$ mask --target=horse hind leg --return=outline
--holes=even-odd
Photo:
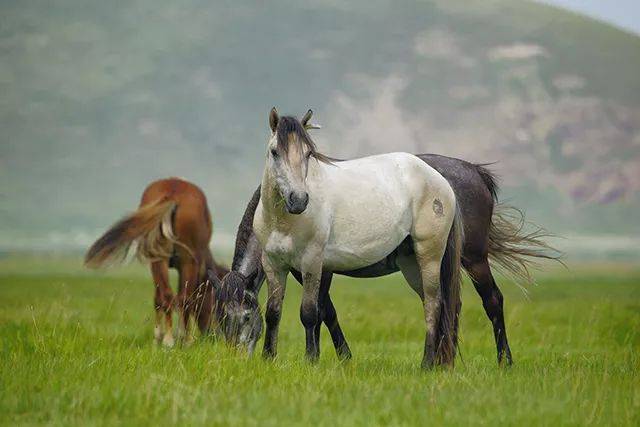
[[[190,319],[195,312],[196,298],[196,293],[198,286],[198,262],[192,258],[190,258],[181,262],[179,270],[178,298],[177,298],[180,317],[180,321],[178,330],[180,339],[184,345],[188,345],[192,343],[193,339],[190,328]]]
[[[397,264],[406,280],[410,286],[420,297],[423,303],[424,314],[427,327],[422,364],[422,367],[426,369],[432,368],[435,362],[438,343],[437,330],[437,326],[440,313],[440,300],[441,300],[439,279],[440,269],[440,263],[433,257],[428,257],[423,254],[418,262],[418,256],[411,255],[399,256],[397,259]]]
[[[155,323],[154,336],[157,343],[171,348],[174,344],[172,325],[172,315],[173,293],[169,285],[169,278],[168,265],[167,261],[156,261],[151,263],[151,272],[154,283],[155,289],[154,305],[155,311]]]
[[[504,318],[503,303],[503,296],[492,275],[490,267],[486,257],[476,262],[465,262],[465,268],[469,274],[477,292],[481,297],[486,314],[492,324],[496,343],[498,364],[502,364],[506,360],[507,365],[511,365],[513,362],[510,348],[508,342]]]
[[[447,351],[455,345],[442,341],[452,339],[447,334],[440,331],[443,327],[450,328],[441,322],[446,322],[446,311],[442,311],[444,296],[441,289],[441,269],[448,241],[449,235],[453,229],[455,214],[455,200],[451,192],[452,200],[443,207],[443,203],[438,199],[419,210],[414,213],[414,223],[411,235],[416,260],[422,284],[422,298],[426,327],[427,327],[422,365],[423,369],[430,369],[436,364],[453,364],[452,355]]]

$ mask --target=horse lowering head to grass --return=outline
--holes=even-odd
[[[214,305],[214,284],[228,271],[216,263],[209,248],[212,229],[212,222],[205,195],[196,185],[179,178],[169,178],[153,182],[144,191],[138,210],[117,222],[91,246],[85,257],[85,265],[95,269],[111,262],[123,261],[131,245],[136,242],[137,257],[144,262],[149,262],[155,288],[155,338],[157,342],[169,347],[174,345],[172,326],[172,309],[175,305],[180,313],[179,338],[190,340],[189,321],[194,317],[202,333],[208,330]],[[169,284],[169,267],[177,269],[179,275],[177,299]]]
[[[265,317],[266,329],[263,355],[270,358],[276,355],[278,329],[287,276],[291,268],[300,271],[304,283],[300,314],[306,333],[306,354],[311,361],[319,357],[320,293],[322,271],[347,272],[372,266],[402,245],[403,251],[398,263],[410,285],[421,297],[427,329],[422,366],[428,368],[436,364],[453,364],[456,348],[458,317],[460,306],[460,255],[462,248],[462,226],[455,195],[449,183],[434,169],[413,155],[405,153],[393,153],[334,163],[320,153],[306,131],[304,124],[311,112],[301,121],[293,117],[280,117],[274,107],[269,116],[271,134],[268,144],[260,197],[253,224],[257,239],[263,250],[262,262],[269,288]]]

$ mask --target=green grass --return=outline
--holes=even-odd
[[[226,425],[395,425],[486,424],[639,425],[640,419],[640,271],[632,267],[574,267],[569,271],[543,274],[527,298],[518,288],[505,282],[506,318],[516,365],[509,369],[497,368],[491,327],[471,286],[465,283],[461,354],[454,369],[423,372],[419,369],[424,333],[420,304],[398,275],[376,280],[336,279],[332,291],[341,321],[355,358],[347,363],[338,363],[327,333],[323,331],[321,363],[313,367],[303,361],[304,337],[298,318],[299,286],[290,280],[281,327],[279,357],[272,363],[256,357],[249,359],[212,340],[203,338],[189,348],[166,350],[152,346],[151,286],[145,272],[137,267],[103,273],[84,272],[74,261],[9,257],[0,262],[0,424],[167,424],[176,423]]]

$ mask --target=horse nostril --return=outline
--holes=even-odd
[[[306,206],[308,202],[309,198],[309,196],[307,192],[305,192],[304,194],[303,192],[302,202],[304,206]]]
[[[295,197],[294,192],[290,192],[292,193],[289,193],[288,200],[290,204],[294,204],[295,202]]]

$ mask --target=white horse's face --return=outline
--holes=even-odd
[[[279,192],[283,200],[287,211],[292,214],[299,214],[305,211],[309,198],[306,181],[310,151],[304,153],[304,147],[297,141],[295,134],[290,134],[286,137],[288,140],[288,149],[285,151],[277,142],[278,138],[275,132],[271,137],[268,145],[267,162],[267,166]]]
[[[287,211],[292,214],[301,214],[307,208],[309,197],[306,183],[309,166],[309,160],[315,152],[314,147],[306,132],[306,128],[313,128],[307,122],[311,116],[311,110],[307,113],[301,122],[292,117],[284,117],[280,118],[274,108],[271,112],[269,119],[272,132],[268,143],[266,169],[272,182],[273,182],[283,201]]]

